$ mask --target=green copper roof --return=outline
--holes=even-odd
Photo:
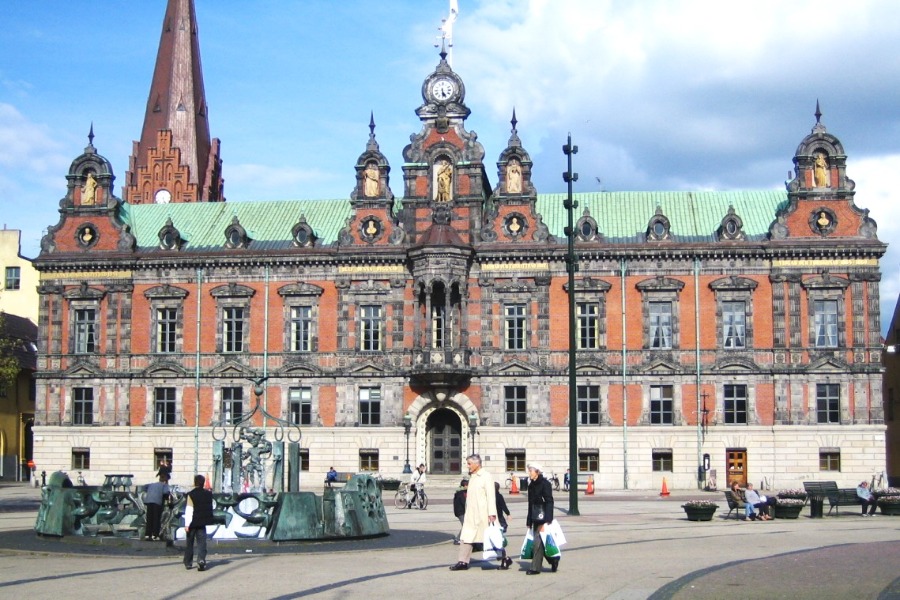
[[[291,229],[303,215],[323,244],[333,243],[351,212],[349,199],[326,200],[312,200],[134,205],[122,204],[120,216],[130,227],[140,249],[155,249],[159,243],[158,233],[170,218],[187,244],[186,250],[220,249],[224,246],[226,229],[236,216],[252,240],[251,248],[261,250],[291,247]],[[658,206],[669,222],[676,241],[691,242],[714,241],[716,231],[731,205],[743,223],[743,230],[749,240],[763,240],[779,208],[787,203],[787,193],[782,191],[734,191],[730,192],[599,192],[574,194],[579,205],[575,213],[576,221],[588,210],[607,242],[618,243],[640,242]],[[566,194],[540,194],[537,203],[537,210],[553,235],[562,238],[567,216],[563,204]]]
[[[715,234],[731,205],[742,222],[744,233],[749,240],[759,240],[765,238],[778,210],[788,202],[786,191],[757,191],[647,192],[597,192],[573,194],[579,205],[575,212],[576,223],[587,208],[607,242],[628,243],[641,241],[658,206],[669,221],[670,231],[677,242],[715,242]],[[538,196],[537,209],[552,234],[561,237],[568,219],[563,204],[567,194],[542,194]]]

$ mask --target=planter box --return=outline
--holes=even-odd
[[[776,504],[774,507],[774,515],[776,519],[798,519],[805,505],[784,505]]]
[[[398,490],[401,484],[401,480],[380,480],[379,483],[379,487],[383,490],[394,491]]]
[[[881,503],[878,505],[882,515],[896,516],[900,515],[900,504],[896,503]]]
[[[711,521],[713,516],[717,509],[717,506],[707,507],[694,507],[682,506],[685,512],[689,521]]]

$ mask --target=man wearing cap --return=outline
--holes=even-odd
[[[497,514],[494,481],[492,476],[482,468],[480,455],[474,454],[467,458],[467,464],[470,475],[466,497],[465,512],[462,529],[460,533],[460,546],[457,563],[449,567],[452,571],[468,570],[474,544],[482,542],[485,531],[489,525],[497,520]]]
[[[527,467],[529,479],[528,492],[528,512],[525,525],[532,528],[534,540],[533,545],[533,554],[531,567],[526,571],[526,575],[536,575],[541,573],[543,564],[544,552],[544,545],[540,534],[545,525],[553,521],[553,515],[554,503],[552,493],[552,485],[543,475],[543,467],[538,463],[530,463]],[[560,557],[548,558],[552,572],[557,572]]]

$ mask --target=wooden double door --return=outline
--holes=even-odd
[[[430,415],[427,422],[428,432],[428,442],[430,461],[428,472],[434,474],[460,474],[462,469],[463,455],[462,449],[461,422],[456,413],[448,409],[439,409]]]
[[[748,475],[747,464],[748,456],[745,448],[728,448],[726,451],[726,460],[727,474],[728,478],[726,484],[729,488],[734,481],[737,481],[741,487],[745,487],[747,483],[747,473]]]

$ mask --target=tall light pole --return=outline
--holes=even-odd
[[[579,206],[573,199],[573,184],[578,178],[578,174],[572,172],[572,157],[579,149],[572,145],[571,133],[567,138],[567,144],[563,146],[563,151],[567,158],[567,171],[563,173],[563,179],[567,184],[567,197],[563,204],[567,211],[568,221],[564,231],[568,241],[568,249],[566,259],[568,278],[568,294],[569,304],[568,308],[569,344],[569,468],[575,479],[569,489],[569,515],[579,516],[578,498],[577,413],[576,361],[575,273],[578,269],[574,245],[575,238],[574,217],[574,209]]]
[[[475,453],[475,436],[477,431],[478,423],[478,418],[477,414],[473,411],[469,416],[469,421],[471,441],[471,445],[472,449],[471,454],[474,455]]]
[[[412,422],[411,421],[411,417],[408,413],[403,416],[403,425],[405,434],[406,442],[406,455],[405,464],[403,470],[403,474],[411,474],[412,472],[411,466],[409,460],[409,440]]]

